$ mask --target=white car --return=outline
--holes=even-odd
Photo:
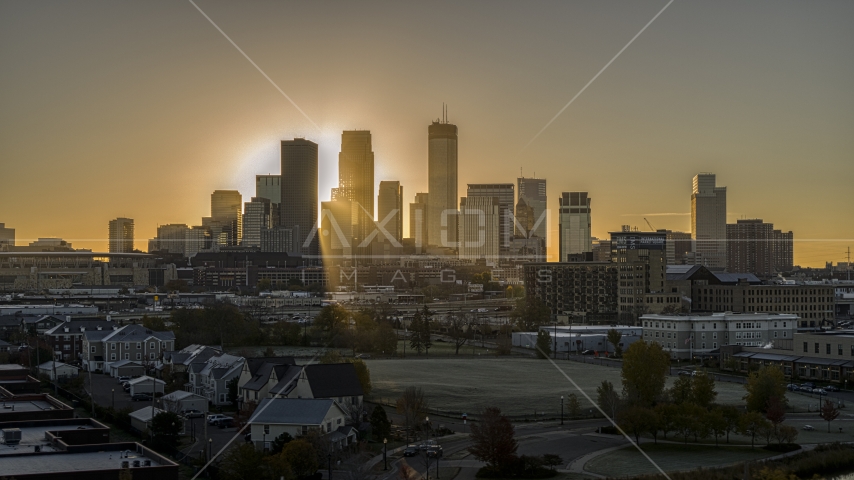
[[[803,428],[803,430],[811,431],[814,430],[814,427],[810,425],[804,425]]]

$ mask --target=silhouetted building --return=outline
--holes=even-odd
[[[664,293],[666,277],[666,234],[657,232],[645,232],[629,231],[627,232],[611,232],[612,260],[617,266],[619,278],[618,293],[618,303],[621,322],[628,324],[636,322],[638,317],[647,312],[648,308],[646,300],[650,294],[659,294]]]
[[[339,185],[334,196],[333,200],[347,200],[352,202],[353,237],[360,243],[374,230],[374,158],[370,131],[344,131],[342,135],[341,150],[339,154]]]
[[[663,229],[659,229],[657,232],[666,234],[666,260],[668,265],[677,265],[686,264],[689,258],[693,248],[693,243],[691,233],[675,231]]]
[[[760,219],[740,219],[734,224],[726,224],[727,240],[727,272],[748,272],[767,278],[792,269],[792,235],[791,231],[785,234],[779,230],[774,230],[773,224],[764,222]]]
[[[166,252],[186,256],[188,236],[190,229],[186,224],[168,224],[157,226],[157,236],[149,242],[149,252],[159,251],[160,252]]]
[[[546,183],[546,179],[541,179],[521,177],[517,179],[518,189],[517,195],[519,200],[524,200],[526,205],[532,209],[532,213],[531,226],[528,230],[527,235],[520,236],[531,236],[535,235],[544,239],[548,237],[547,213],[546,212],[547,206]],[[517,236],[522,232],[517,232]]]
[[[563,192],[559,200],[559,245],[560,261],[568,261],[569,255],[592,252],[591,219],[591,200],[586,192]]]
[[[469,260],[483,260],[488,265],[498,266],[500,251],[500,233],[502,205],[500,198],[495,196],[471,196],[460,199],[459,250],[459,258]]]
[[[413,241],[416,254],[420,254],[424,248],[428,245],[428,201],[428,193],[424,192],[420,192],[415,194],[414,202],[410,204],[409,228],[410,228],[409,236]]]
[[[256,175],[256,192],[255,197],[270,199],[270,206],[271,226],[278,226],[281,218],[281,214],[280,210],[281,204],[281,175],[271,175]]]
[[[693,187],[691,199],[691,212],[692,236],[695,242],[693,250],[696,254],[695,261],[708,267],[717,268],[725,268],[727,261],[726,223],[726,187],[716,187],[716,174],[706,173],[700,173],[693,178]]]
[[[4,223],[0,223],[0,251],[8,247],[15,247],[15,229],[6,227]]]
[[[510,251],[510,243],[513,237],[514,229],[514,224],[513,215],[515,196],[514,185],[510,183],[502,183],[500,184],[468,184],[467,189],[467,196],[470,202],[473,197],[485,197],[497,199],[499,210],[499,216],[497,225],[499,256],[502,258],[508,258]],[[461,204],[460,209],[460,214],[463,215]],[[471,203],[469,203],[469,209],[471,209]]]
[[[213,230],[212,235],[219,246],[235,246],[240,244],[242,237],[242,196],[237,190],[215,190],[211,196],[211,216],[209,222]]]
[[[264,230],[271,228],[272,224],[271,220],[272,216],[270,199],[261,197],[252,197],[250,202],[245,203],[244,207],[243,222],[243,236],[242,245],[246,247],[261,247],[261,237]]]
[[[562,262],[560,263],[532,263],[524,265],[524,274],[526,293],[529,297],[541,299],[554,315],[572,315],[574,323],[594,323],[601,322],[612,323],[617,319],[618,309],[617,283],[618,279],[618,264],[609,262]]]
[[[109,253],[129,253],[134,251],[134,223],[133,219],[119,217],[109,222]]]
[[[295,250],[305,255],[316,257],[318,253],[318,242],[316,229],[318,210],[318,147],[316,143],[300,138],[281,142],[281,217],[280,226],[292,229]]]
[[[403,237],[403,213],[402,209],[403,199],[403,188],[398,181],[381,181],[379,185],[377,223],[384,223],[383,228],[399,243]]]
[[[435,121],[428,128],[428,209],[427,232],[429,245],[442,246],[454,248],[457,241],[458,227],[457,213],[458,209],[458,135],[457,126],[447,122],[444,113],[442,121]]]

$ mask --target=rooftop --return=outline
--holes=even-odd
[[[71,419],[67,420],[55,420],[20,422],[0,422],[0,429],[15,428],[21,430],[21,440],[19,444],[12,446],[0,442],[0,455],[9,455],[17,453],[33,452],[36,445],[40,446],[41,452],[58,451],[46,438],[46,433],[71,430],[91,430],[95,428],[109,428],[88,419]]]
[[[265,398],[261,402],[248,423],[282,424],[287,425],[320,425],[328,412],[334,406],[334,401],[330,399],[319,399]]]
[[[122,462],[126,461],[130,462],[131,468],[147,468],[166,465],[174,467],[174,463],[164,463],[162,458],[158,455],[150,455],[148,450],[137,444],[119,443],[117,444],[98,445],[99,451],[89,452],[64,452],[26,453],[20,452],[16,455],[7,455],[2,459],[4,476],[10,477],[41,474],[58,474],[66,472],[82,472],[112,470],[118,470],[122,468]],[[132,467],[134,461],[139,461],[142,465],[146,460],[150,462],[150,467]],[[38,461],[34,461],[37,455]],[[124,451],[128,452],[125,457]]]
[[[5,399],[0,402],[0,414],[7,412],[23,412],[44,411],[55,410],[58,409],[45,400],[31,400],[9,399]]]

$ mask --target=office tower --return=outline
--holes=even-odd
[[[414,202],[410,204],[409,229],[409,237],[413,239],[416,253],[421,253],[422,249],[428,245],[428,213],[429,195],[425,192],[420,192],[415,194]]]
[[[4,223],[0,223],[0,251],[7,249],[15,246],[15,229],[11,228],[7,228]]]
[[[403,188],[398,181],[381,181],[379,187],[378,200],[377,198],[378,209],[377,222],[381,223],[385,222],[383,227],[399,244],[403,236],[403,214],[402,210],[403,198]]]
[[[357,243],[361,243],[373,230],[374,204],[374,155],[372,148],[371,135],[370,131],[344,131],[342,135],[341,148],[339,155],[339,185],[336,190],[334,200],[347,200],[353,203],[353,235]]]
[[[252,197],[250,202],[246,202],[244,206],[243,223],[243,234],[242,245],[246,247],[261,247],[261,240],[262,232],[272,227],[271,216],[271,206],[272,202],[268,198],[260,197]]]
[[[497,266],[500,258],[500,221],[502,206],[499,197],[491,196],[473,196],[460,198],[459,230],[459,258],[469,260],[485,260],[488,265]]]
[[[185,257],[190,258],[194,257],[198,252],[211,249],[212,245],[212,239],[210,230],[204,226],[193,226],[186,232],[186,241],[184,255]]]
[[[610,240],[598,239],[594,239],[592,243],[593,244],[592,251],[592,261],[597,262],[611,262],[611,257],[612,249]]]
[[[155,251],[166,252],[173,254],[180,254],[186,257],[186,248],[187,236],[190,229],[186,224],[168,224],[166,225],[161,225],[157,227],[157,236],[149,244],[149,252]]]
[[[428,202],[427,232],[429,245],[450,247],[455,248],[457,239],[458,225],[457,213],[458,207],[458,135],[457,126],[447,122],[447,117],[443,112],[443,120],[435,121],[428,127]]]
[[[256,193],[255,197],[270,199],[270,208],[271,226],[278,226],[280,221],[281,215],[280,211],[281,203],[281,175],[256,175]]]
[[[656,233],[666,233],[666,260],[668,265],[680,265],[685,264],[690,260],[693,244],[691,237],[691,233],[675,231],[664,229],[657,229]]]
[[[542,179],[520,177],[517,179],[518,191],[517,195],[519,200],[524,200],[525,204],[532,209],[532,231],[529,227],[528,235],[521,235],[528,237],[534,235],[541,238],[546,239],[548,235],[547,218],[546,207],[547,209],[546,180]]]
[[[611,232],[612,260],[618,267],[619,282],[618,295],[618,310],[621,321],[628,325],[637,322],[637,318],[647,312],[647,304],[656,302],[647,300],[647,295],[664,293],[666,274],[666,233],[654,232],[622,231],[624,232]]]
[[[237,190],[216,190],[211,195],[211,224],[218,230],[217,243],[221,246],[235,246],[240,244],[242,237],[242,196]]]
[[[261,230],[261,252],[285,253],[297,250],[293,244],[293,230],[288,228],[279,226]]]
[[[726,268],[727,257],[726,226],[726,187],[716,187],[716,174],[706,173],[700,173],[693,178],[693,187],[691,199],[691,209],[692,237],[694,241],[695,262],[713,268]]]
[[[109,253],[129,253],[134,251],[134,223],[133,219],[119,217],[109,222]]]
[[[792,267],[791,254],[791,231],[785,234],[779,230],[775,230],[772,223],[766,223],[759,219],[740,219],[734,224],[726,224],[727,256],[727,271],[731,273],[752,273],[760,277],[768,278],[780,272],[790,271]]]
[[[573,255],[585,254],[592,251],[591,222],[591,200],[588,196],[588,192],[563,192],[559,200],[559,261],[563,262],[570,261],[568,256]]]
[[[318,241],[316,233],[316,228],[318,211],[318,148],[317,144],[302,138],[281,142],[281,217],[280,226],[292,229],[295,252],[314,257],[318,256]]]
[[[499,255],[503,258],[509,257],[514,228],[513,213],[515,194],[515,189],[513,183],[505,183],[501,184],[468,184],[467,189],[467,196],[469,199],[479,197],[496,198],[499,209],[499,218],[496,227],[498,231],[499,245]],[[468,205],[472,205],[470,201]]]
[[[339,199],[321,203],[322,212],[319,231],[320,245],[325,266],[337,265],[352,259],[353,251],[356,244],[354,240],[353,202],[345,199]]]
[[[525,199],[520,196],[516,204],[514,224],[515,228],[515,236],[521,238],[528,238],[529,233],[533,234],[532,230],[533,228],[535,215],[532,207],[528,205]]]

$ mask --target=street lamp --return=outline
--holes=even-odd
[[[331,465],[332,455],[330,451],[327,456],[328,462],[328,480],[331,480],[332,470]]]
[[[387,461],[387,442],[388,444],[387,438],[384,438],[383,442],[384,446],[383,455],[384,466],[384,470],[386,471],[388,470]]]
[[[209,439],[208,459],[209,461],[212,457],[212,438]]]
[[[561,419],[560,424],[563,425],[564,425],[564,397],[562,394],[560,398],[561,402]]]
[[[111,407],[114,411],[115,407],[114,400],[115,388],[111,389]]]

